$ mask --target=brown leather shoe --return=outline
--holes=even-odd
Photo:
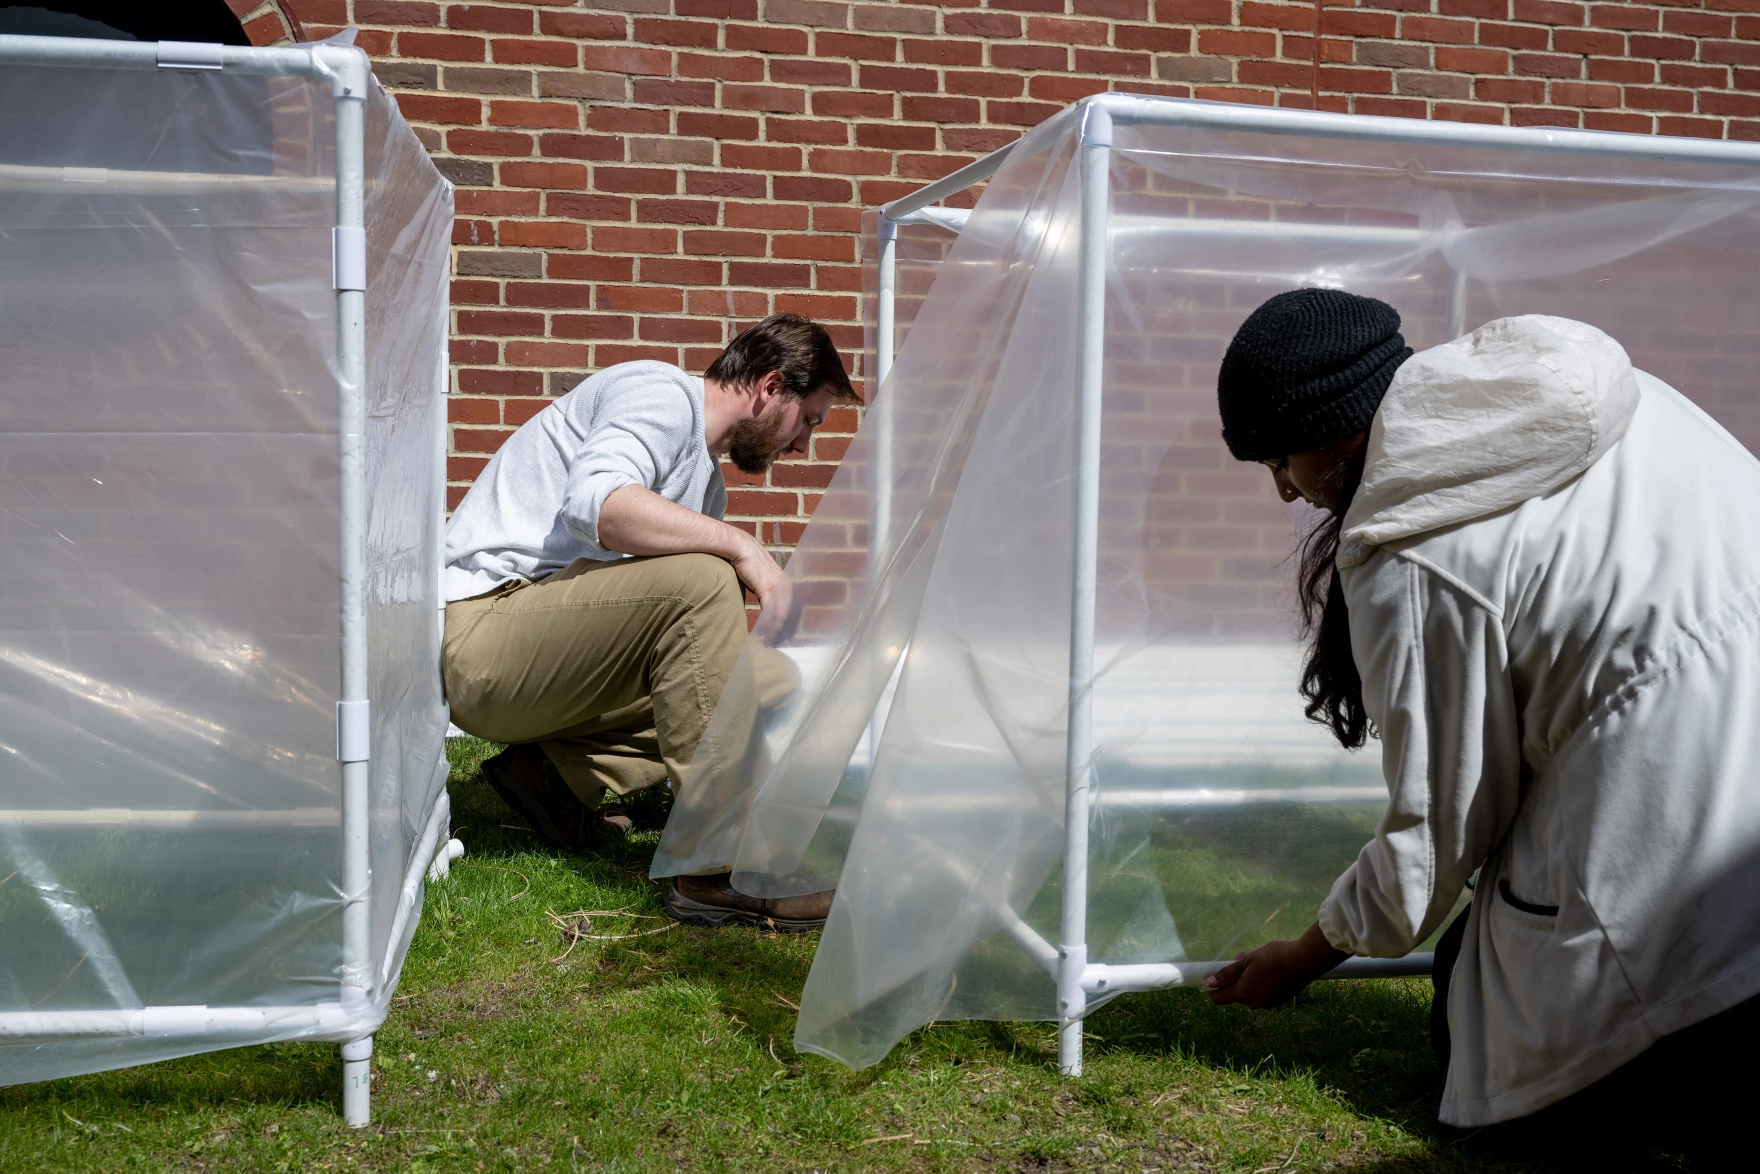
[[[607,839],[619,838],[628,832],[632,822],[622,813],[597,811],[584,805],[571,791],[538,745],[525,744],[512,746],[482,764],[483,775],[500,797],[544,839],[569,851],[581,851]]]
[[[687,924],[714,928],[737,921],[780,932],[803,932],[824,928],[835,893],[834,889],[802,895],[770,899],[752,897],[731,888],[729,872],[711,876],[675,877],[665,899],[666,910],[673,919]]]

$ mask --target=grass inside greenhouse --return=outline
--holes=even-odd
[[[1085,1077],[1058,1078],[1054,1028],[1044,1024],[946,1023],[915,1032],[881,1064],[860,1074],[792,1050],[795,1009],[817,937],[675,927],[661,918],[660,888],[645,876],[663,811],[645,806],[627,848],[571,857],[545,850],[481,781],[478,764],[493,746],[453,742],[454,826],[469,850],[447,881],[431,886],[391,1015],[376,1038],[373,1126],[351,1132],[340,1121],[340,1060],[334,1044],[292,1044],[238,1049],[105,1074],[0,1090],[0,1168],[9,1171],[159,1170],[670,1171],[988,1170],[1449,1171],[1514,1169],[1432,1122],[1438,1079],[1427,1042],[1428,981],[1320,983],[1292,1007],[1264,1014],[1214,1007],[1197,991],[1124,996],[1090,1018]],[[575,941],[563,926],[587,915],[591,937]]]

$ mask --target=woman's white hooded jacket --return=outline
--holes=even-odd
[[[1532,315],[1501,320],[1407,360],[1392,382],[1371,428],[1363,480],[1346,514],[1340,564],[1366,709],[1379,732],[1391,804],[1375,835],[1320,908],[1319,927],[1338,949],[1384,958],[1406,954],[1444,922],[1475,869],[1482,869],[1447,1005],[1453,1049],[1440,1116],[1452,1125],[1475,1126],[1529,1114],[1605,1076],[1659,1039],[1760,993],[1760,462],[1678,392],[1634,367],[1614,339],[1577,321]]]

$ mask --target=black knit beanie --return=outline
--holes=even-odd
[[[1236,459],[1244,461],[1271,460],[1318,448],[1367,430],[1398,367],[1413,353],[1399,332],[1401,318],[1394,308],[1376,299],[1328,289],[1300,289],[1276,295],[1257,308],[1238,329],[1225,355],[1218,376],[1218,398],[1225,442]]]

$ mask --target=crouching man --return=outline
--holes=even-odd
[[[534,417],[508,439],[461,502],[447,529],[443,677],[455,724],[472,735],[512,745],[483,766],[489,784],[546,839],[571,851],[628,830],[629,819],[600,809],[606,790],[620,796],[669,780],[675,795],[747,636],[742,584],[758,598],[766,624],[787,615],[789,586],[776,563],[751,534],[722,522],[728,500],[718,457],[751,474],[763,473],[782,453],[803,452],[835,400],[857,398],[832,341],[821,325],[781,313],[740,333],[699,379],[660,361],[629,362],[600,371]],[[723,873],[676,878],[666,905],[677,919],[710,926],[739,920],[801,930],[824,924],[831,893],[764,901],[737,893]]]

